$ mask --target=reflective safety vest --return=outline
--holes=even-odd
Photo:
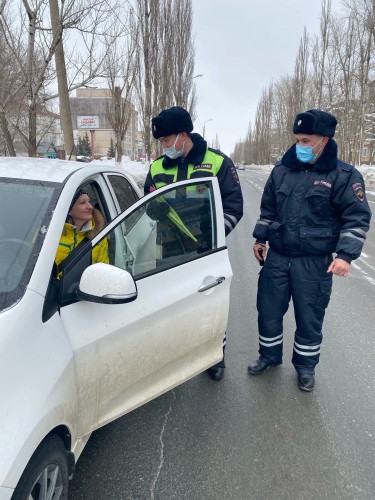
[[[187,175],[185,179],[178,178],[178,170],[182,167],[177,164],[171,168],[165,169],[163,166],[163,161],[164,157],[160,157],[152,163],[150,171],[154,186],[157,189],[169,184],[177,182],[181,180],[191,179],[204,177],[217,176],[224,160],[224,157],[207,149],[204,157],[202,163],[196,165],[189,163],[187,167]],[[190,189],[195,189],[195,187]]]

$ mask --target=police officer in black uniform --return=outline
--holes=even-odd
[[[296,115],[293,127],[296,142],[284,155],[272,171],[263,191],[260,217],[256,224],[253,235],[256,240],[253,249],[256,259],[264,265],[259,276],[257,300],[259,339],[259,358],[248,366],[249,375],[259,375],[282,362],[283,338],[283,319],[292,297],[296,324],[292,362],[297,372],[299,390],[312,391],[315,385],[315,367],[319,361],[322,338],[322,326],[326,309],[330,299],[332,284],[332,275],[347,276],[351,261],[360,256],[372,214],[366,199],[363,177],[356,168],[337,159],[337,145],[333,138],[337,122],[334,116],[321,110],[313,109]],[[267,241],[270,249],[267,254]]]

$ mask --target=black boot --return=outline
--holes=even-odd
[[[207,370],[207,372],[211,379],[215,381],[220,381],[224,376],[224,367],[218,366],[213,366]]]
[[[304,373],[300,373],[302,374],[298,374],[298,388],[303,391],[310,392],[314,390],[315,384],[315,379],[314,374]]]
[[[254,362],[249,364],[248,369],[248,373],[252,375],[259,375],[265,372],[271,368],[272,367],[277,366],[281,364],[281,362],[276,363],[272,363],[263,359],[259,358]]]

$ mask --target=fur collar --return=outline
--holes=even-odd
[[[337,143],[332,139],[330,139],[324,149],[322,154],[314,164],[305,163],[298,160],[296,156],[296,145],[294,145],[286,152],[282,158],[281,163],[288,168],[295,170],[310,170],[324,172],[329,172],[337,167]]]

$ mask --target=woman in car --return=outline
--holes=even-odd
[[[72,200],[64,226],[55,259],[57,267],[58,275],[60,275],[59,266],[83,240],[90,240],[104,228],[105,222],[103,217],[99,210],[93,207],[87,193],[81,188],[76,191]],[[108,248],[108,242],[106,237],[92,250],[92,264],[99,262],[109,263]]]

